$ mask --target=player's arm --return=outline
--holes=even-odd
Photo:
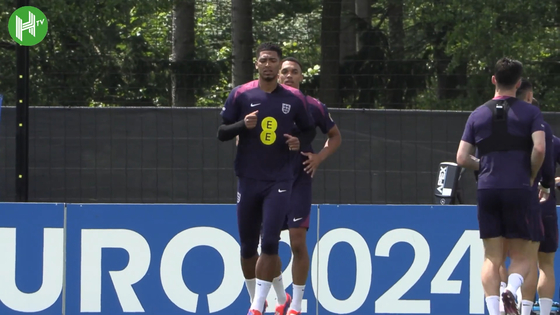
[[[322,150],[317,154],[319,158],[323,161],[331,155],[340,147],[342,139],[341,140],[341,135],[340,131],[336,125],[335,125],[328,131],[327,135],[328,137]]]
[[[552,131],[548,123],[545,127],[545,154],[543,163],[541,167],[541,171],[542,177],[540,185],[545,189],[549,189],[554,185],[555,177],[555,163],[553,153],[554,155],[554,145],[553,140]]]
[[[307,103],[302,101],[301,106],[298,106],[296,114],[294,119],[296,125],[301,132],[298,136],[300,146],[308,145],[311,144],[316,135],[316,132],[313,118],[311,116],[310,111],[307,110],[307,106],[310,106]]]
[[[533,148],[531,154],[531,185],[533,185],[539,171],[543,163],[546,151],[546,140],[544,128],[544,124],[542,114],[539,110],[535,116],[533,120],[532,128],[532,132]]]
[[[457,153],[456,160],[457,158],[457,164],[461,167],[470,169],[478,171],[480,167],[480,160],[474,156],[475,152],[475,146],[468,142],[461,139]]]
[[[341,138],[341,134],[339,129],[336,125],[328,112],[326,105],[320,103],[322,110],[314,112],[319,126],[323,133],[326,133],[328,137],[324,146],[319,153],[315,154],[308,152],[303,152],[301,153],[309,158],[303,163],[305,166],[304,170],[313,177],[314,173],[318,169],[319,165],[331,155],[340,147],[342,139]]]
[[[558,164],[560,164],[560,153],[559,155],[560,149],[560,139],[553,135],[553,157],[555,165]],[[556,177],[555,180],[555,187],[560,190],[560,177]]]
[[[220,114],[222,117],[222,124],[218,127],[217,138],[221,141],[228,141],[235,138],[245,130],[255,128],[257,121],[257,111],[254,112],[244,117],[244,119],[238,120],[240,113],[240,109],[236,100],[236,95],[237,87],[230,92],[230,93]]]
[[[476,150],[475,143],[475,137],[473,123],[474,118],[473,117],[474,111],[469,117],[465,126],[465,129],[461,140],[459,146],[456,156],[456,160],[458,165],[463,168],[466,168],[478,171],[480,167],[480,160],[474,156]]]
[[[228,141],[233,139],[237,137],[242,131],[246,129],[245,121],[243,120],[233,123],[224,120],[220,126],[219,125],[217,136],[220,141]]]
[[[245,125],[244,120],[239,120],[240,109],[236,101],[236,96],[237,88],[234,88],[229,94],[224,105],[220,114],[222,118],[222,123],[219,127],[217,133],[217,138],[221,141],[226,141],[230,140],[234,138],[238,135],[245,129]]]

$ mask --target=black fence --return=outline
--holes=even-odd
[[[216,131],[220,120],[218,108],[71,108],[35,107],[30,109],[30,174],[29,201],[38,202],[123,203],[235,203],[236,180],[233,171],[235,148],[234,140],[223,144],[216,139]],[[350,110],[331,109],[332,116],[341,130],[343,141],[339,150],[322,165],[314,180],[313,203],[372,204],[432,204],[439,162],[455,160],[455,154],[468,113],[447,111]],[[15,201],[15,107],[4,107],[1,114],[0,143],[0,201]],[[465,172],[461,180],[465,203],[475,203],[477,194],[472,172]],[[546,113],[545,118],[557,132],[560,128],[560,114]],[[326,136],[319,135],[313,144],[316,151],[322,147]]]

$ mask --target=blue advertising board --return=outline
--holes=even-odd
[[[43,204],[0,204],[0,314],[178,314],[246,314],[250,304],[239,262],[239,244],[235,205]],[[308,241],[311,265],[303,303],[303,314],[485,314],[484,296],[480,279],[483,253],[474,206],[344,205],[313,205]],[[291,256],[288,231],[282,233],[280,253],[283,264],[283,277],[287,292],[291,294]],[[274,313],[275,293],[270,290],[267,313]]]
[[[133,312],[152,314],[214,314],[221,315],[246,312],[250,304],[239,262],[240,247],[237,230],[236,209],[234,205],[78,205],[68,204],[68,222],[67,297],[66,311],[70,314],[92,313],[109,314],[121,314]],[[286,286],[291,284],[290,248],[284,242],[281,247],[281,257],[284,264],[284,277]],[[274,313],[274,292],[270,293],[268,312]],[[317,234],[316,229],[309,232],[309,243],[315,245]],[[316,205],[312,214],[316,218]],[[285,232],[282,238],[288,239]]]
[[[29,203],[25,204],[0,204],[0,314],[16,314],[59,315],[62,311],[62,300],[64,257],[64,204],[42,204]]]

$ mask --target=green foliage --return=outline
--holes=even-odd
[[[342,62],[340,72],[342,103],[346,106],[388,108],[391,82],[400,76],[402,80],[404,108],[454,110],[471,110],[494,95],[490,80],[494,64],[501,56],[509,56],[524,62],[526,76],[535,83],[535,95],[544,105],[544,110],[558,110],[560,105],[560,22],[558,17],[559,3],[554,0],[531,1],[512,0],[506,2],[475,0],[404,0],[404,60],[392,60],[390,45],[386,0],[373,4],[371,22],[355,18],[355,28],[359,32],[362,49]],[[171,17],[173,1],[125,0],[74,1],[70,0],[35,0],[32,4],[44,11],[49,21],[49,33],[44,41],[31,49],[31,100],[33,105],[68,106],[171,106],[171,75],[174,69],[196,74],[195,82],[197,106],[222,106],[232,86],[231,0],[196,0],[195,28],[196,52],[193,60],[171,64]],[[265,40],[282,44],[284,55],[298,58],[304,66],[305,79],[301,89],[308,94],[318,96],[321,58],[321,0],[253,0],[253,35],[256,46]],[[4,94],[7,105],[15,105],[15,51],[8,46],[12,42],[6,26],[0,29],[0,93]],[[9,17],[15,9],[13,0],[0,0],[0,25],[7,25]],[[437,93],[443,81],[447,88],[457,91],[443,97]],[[464,79],[451,82],[455,77]]]

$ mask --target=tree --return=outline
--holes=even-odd
[[[232,0],[232,18],[231,22],[232,26],[233,54],[233,75],[232,79],[234,87],[235,86],[243,84],[253,80],[254,65],[252,61],[253,51],[252,20],[252,0]]]
[[[198,74],[193,71],[195,69],[192,65],[195,55],[195,0],[175,0],[173,11],[173,28],[172,32],[173,36],[173,48],[172,61],[174,68],[172,79],[173,106],[182,107],[191,106],[195,106],[195,92],[194,79]]]
[[[339,72],[340,64],[339,60],[340,48],[340,37],[339,39],[341,20],[341,10],[342,0],[323,0],[323,11],[321,17],[321,64],[320,87],[320,97],[322,101],[331,106],[337,107],[341,106],[339,86]]]

